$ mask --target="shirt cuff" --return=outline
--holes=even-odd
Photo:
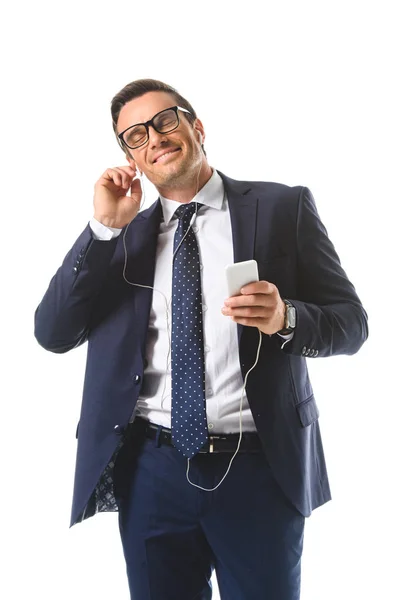
[[[89,224],[93,234],[94,239],[103,241],[107,241],[119,236],[122,230],[123,229],[116,228],[106,227],[96,219],[94,217],[90,220]]]
[[[283,335],[283,334],[278,333],[278,335],[282,338],[286,340],[290,340],[292,339],[294,335],[294,331],[291,332],[291,333]]]
[[[281,338],[285,340],[281,346],[281,349],[283,349],[286,344],[292,339],[294,335],[294,331],[293,331],[289,334],[283,335],[278,333],[278,334]]]

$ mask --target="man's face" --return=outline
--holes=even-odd
[[[139,168],[156,187],[179,187],[191,181],[197,174],[204,157],[199,137],[199,131],[204,137],[204,130],[200,120],[196,120],[193,128],[186,119],[182,111],[178,111],[179,119],[179,124],[178,128],[167,134],[156,132],[151,125],[149,129],[149,140],[145,145],[133,150],[129,150]],[[162,110],[178,105],[172,94],[157,91],[148,93],[125,104],[121,109],[117,124],[118,134],[133,125],[146,122]],[[172,152],[167,156],[161,157],[168,152]],[[128,154],[126,159],[131,160]]]

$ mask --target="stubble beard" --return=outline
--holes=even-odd
[[[201,155],[196,155],[193,157],[181,157],[175,162],[166,166],[170,168],[156,174],[157,181],[154,181],[154,185],[163,189],[182,189],[193,183],[196,183],[196,178],[201,167],[202,159]]]

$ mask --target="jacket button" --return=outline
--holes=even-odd
[[[141,379],[141,376],[137,374],[134,376],[134,380],[135,384],[136,384],[140,383]]]
[[[118,424],[114,426],[114,431],[116,435],[122,435],[123,431],[124,431],[124,427],[121,425]]]

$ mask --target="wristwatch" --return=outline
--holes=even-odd
[[[287,335],[294,331],[296,324],[296,309],[290,301],[282,299],[286,306],[285,317],[285,327],[277,333],[281,335]]]

